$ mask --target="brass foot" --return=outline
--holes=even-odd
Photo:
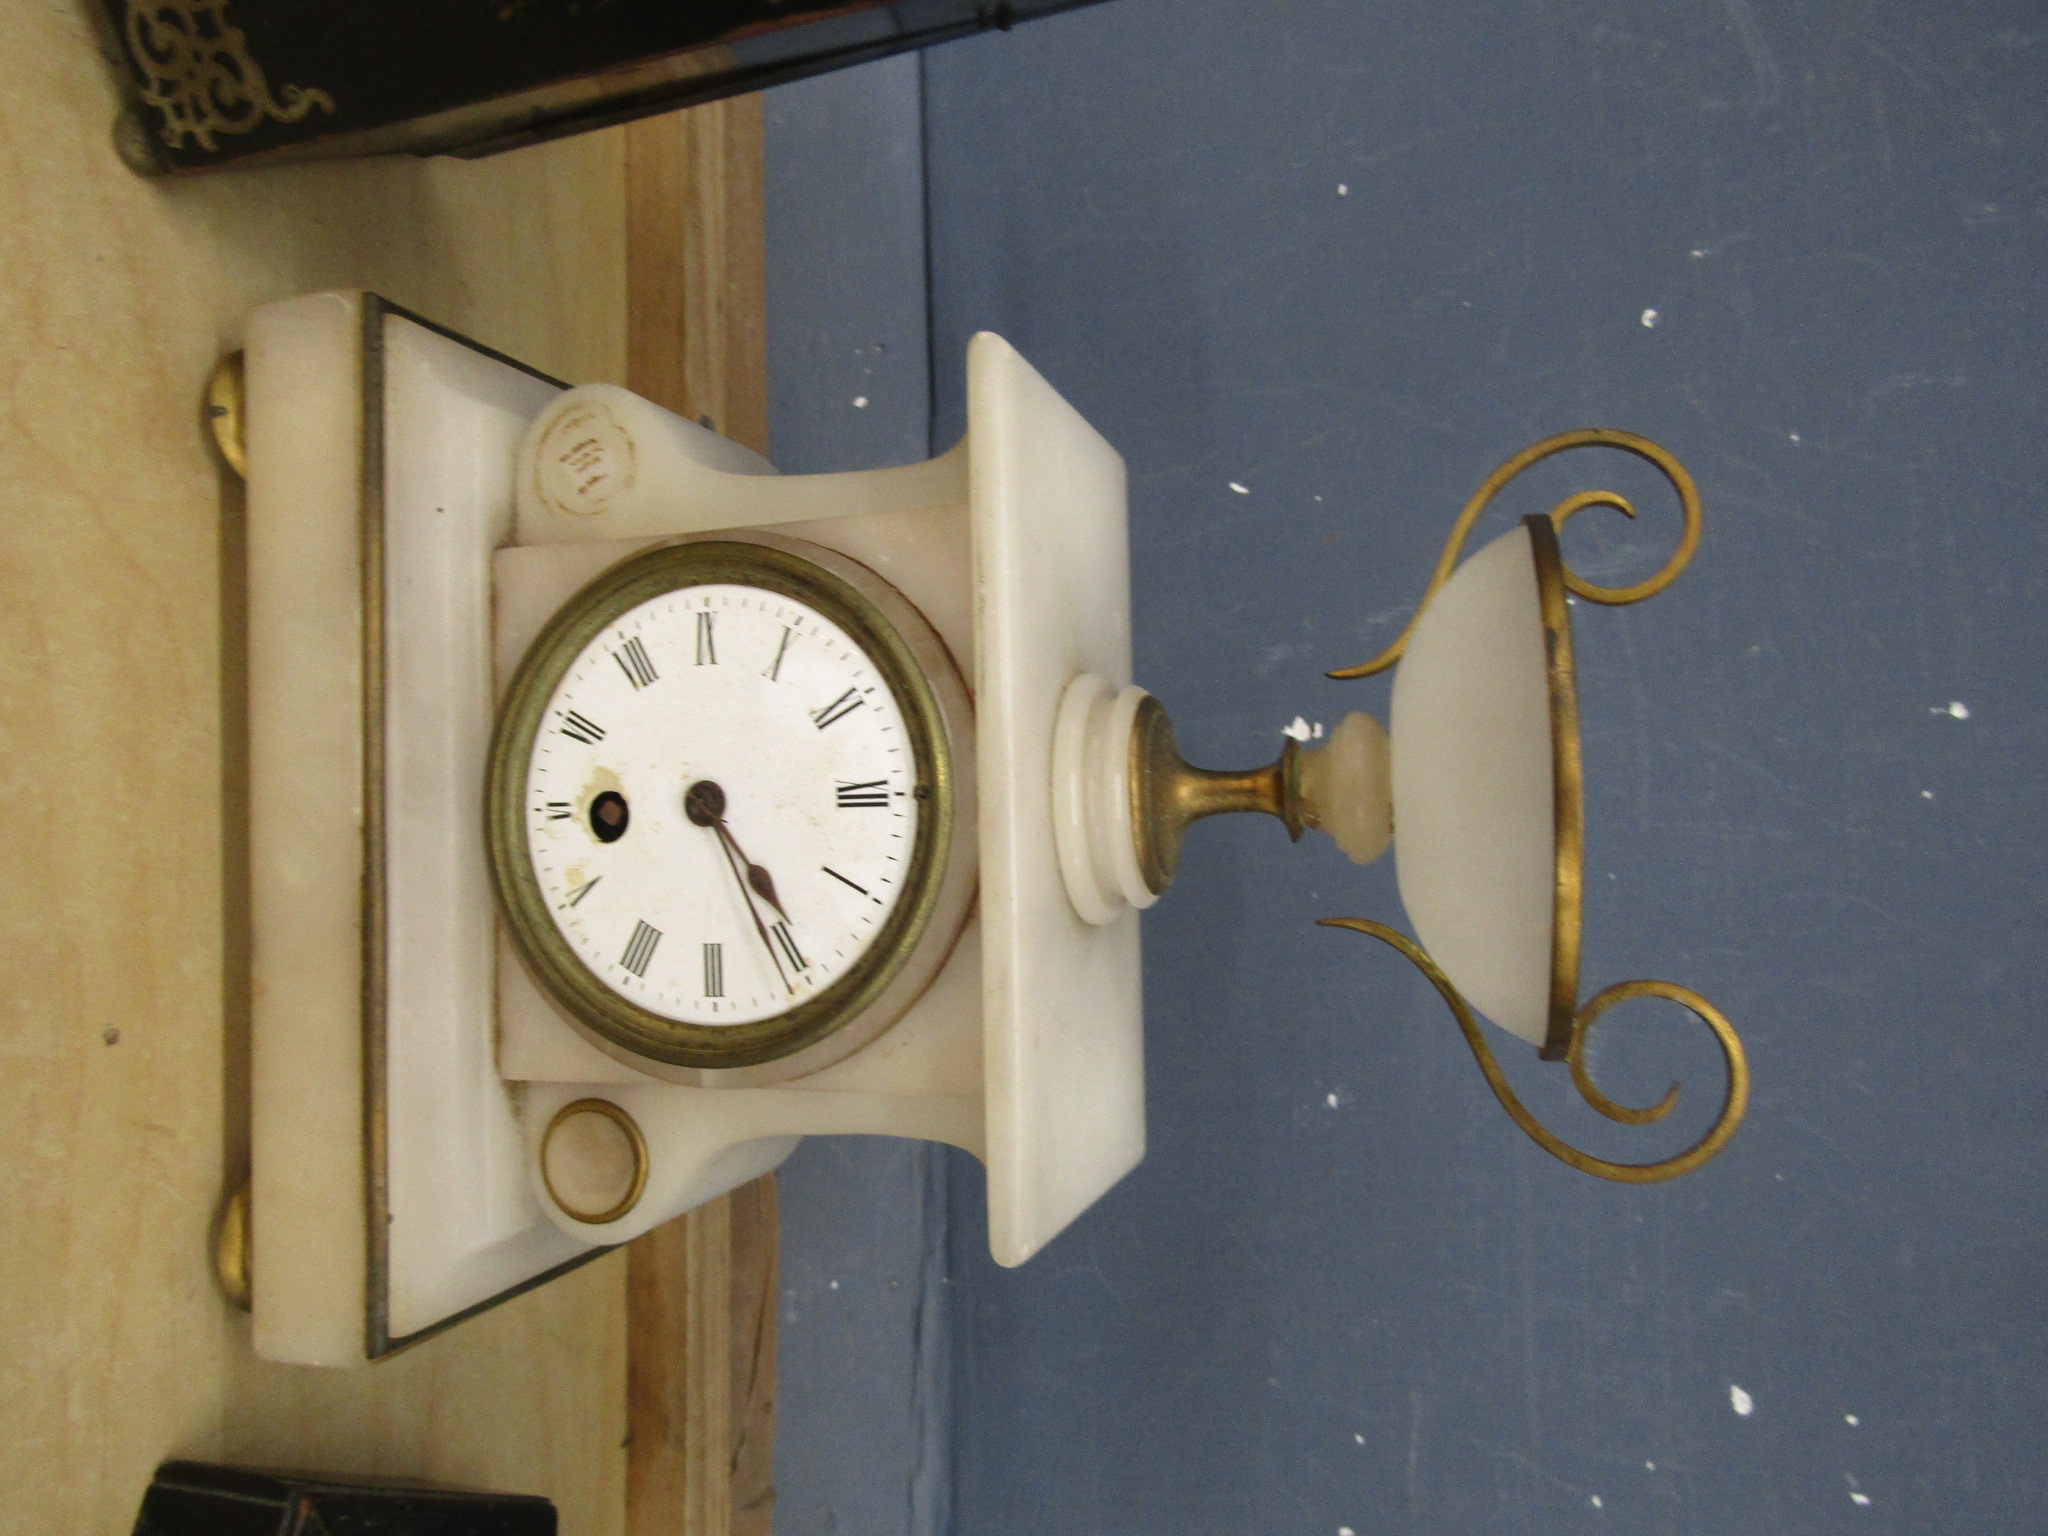
[[[167,168],[157,153],[150,128],[141,111],[130,104],[118,114],[113,125],[111,138],[116,155],[127,169],[139,176],[155,179],[166,176]]]
[[[244,446],[244,354],[238,350],[221,359],[208,382],[205,399],[205,414],[212,438],[223,459],[236,474],[246,480],[248,470]]]
[[[221,1211],[215,1233],[214,1257],[216,1276],[228,1300],[240,1310],[250,1311],[252,1303],[252,1280],[250,1226],[250,1186],[246,1181],[228,1198]]]

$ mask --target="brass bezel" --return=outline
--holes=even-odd
[[[1572,626],[1557,526],[1549,515],[1533,514],[1522,519],[1531,544],[1544,639],[1553,772],[1554,872],[1550,994],[1545,1039],[1539,1053],[1542,1060],[1567,1060],[1578,1010],[1583,929],[1584,787],[1581,730]]]
[[[596,1097],[587,1097],[563,1105],[550,1120],[541,1140],[537,1160],[543,1183],[556,1206],[573,1220],[588,1225],[605,1225],[623,1218],[636,1207],[644,1193],[648,1178],[650,1158],[644,1135],[630,1113],[611,1101]],[[594,1112],[618,1124],[627,1136],[634,1155],[634,1175],[627,1193],[618,1203],[598,1214],[586,1215],[572,1208],[561,1196],[548,1173],[547,1148],[557,1129],[571,1116]]]
[[[866,566],[822,546],[760,531],[687,536],[638,551],[602,573],[565,603],[529,648],[501,702],[488,768],[485,813],[490,863],[501,914],[528,972],[567,1022],[609,1055],[651,1075],[701,1086],[755,1086],[809,1074],[854,1052],[899,1019],[937,974],[966,920],[974,896],[971,703],[956,664],[938,633],[904,596]],[[575,955],[555,924],[533,874],[524,817],[526,780],[535,738],[558,681],[587,646],[623,613],[665,592],[720,582],[755,586],[804,602],[837,624],[858,644],[901,705],[913,754],[921,809],[902,898],[857,963],[831,987],[782,1014],[747,1024],[701,1025],[667,1019],[615,993]]]

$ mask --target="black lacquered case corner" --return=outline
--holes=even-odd
[[[175,1461],[160,1466],[141,1504],[133,1536],[557,1536],[557,1517],[552,1501],[536,1496],[460,1490],[393,1480],[368,1480]]]
[[[764,87],[1089,3],[1094,0],[616,0],[91,0],[105,19],[109,51],[119,60],[132,106],[122,152],[138,168],[184,174],[234,164],[398,152],[475,156]]]

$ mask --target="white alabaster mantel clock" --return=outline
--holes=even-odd
[[[1402,948],[1441,989],[1508,1112],[1558,1157],[1613,1179],[1667,1178],[1713,1156],[1740,1120],[1748,1084],[1739,1041],[1709,1003],[1668,983],[1638,982],[1577,1002],[1579,790],[1567,589],[1603,602],[1558,557],[1553,523],[1620,498],[1593,492],[1455,562],[1489,488],[1462,518],[1397,676],[1392,735],[1354,714],[1320,747],[1247,774],[1210,774],[1181,763],[1164,712],[1132,682],[1124,463],[1006,342],[983,334],[969,347],[967,437],[939,459],[887,471],[781,477],[759,456],[609,384],[569,388],[366,294],[325,292],[255,311],[240,372],[216,380],[221,429],[248,478],[254,1050],[251,1191],[223,1248],[251,1286],[257,1351],[272,1359],[346,1366],[381,1357],[776,1167],[807,1133],[877,1133],[949,1141],[985,1162],[994,1258],[1027,1261],[1144,1155],[1139,916],[1171,880],[1186,822],[1222,810],[1264,810],[1376,858],[1399,820],[1402,895],[1428,949],[1375,922],[1342,920]],[[1646,993],[1681,1001],[1714,1028],[1730,1069],[1722,1113],[1693,1149],[1655,1164],[1606,1164],[1560,1142],[1513,1098],[1472,1009],[1564,1060],[1593,1107],[1631,1123],[1663,1114],[1607,1101],[1580,1058],[1585,1031],[1613,1001]],[[1596,432],[1538,447],[1623,446],[1673,473],[1687,512],[1687,542],[1652,591],[1682,568],[1699,528],[1691,481],[1653,444]]]

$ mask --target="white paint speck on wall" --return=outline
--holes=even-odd
[[[1859,1491],[1852,1491],[1849,1496],[1854,1504],[1860,1507],[1867,1507],[1872,1503],[1869,1496]]]
[[[1853,1427],[1860,1426],[1860,1420],[1857,1415],[1851,1414],[1844,1414],[1845,1423]]]
[[[1658,311],[1653,308],[1646,308],[1641,313],[1640,322],[1645,329],[1653,329],[1660,323],[1661,317]]]
[[[858,409],[865,409],[869,403],[868,397],[864,396],[855,396],[851,404]]]
[[[1747,1417],[1754,1412],[1754,1402],[1751,1394],[1738,1385],[1730,1384],[1728,1391],[1731,1406],[1737,1415]]]
[[[1249,493],[1248,487],[1238,482],[1232,481],[1228,483],[1229,489],[1238,494],[1244,495]]]
[[[1595,1494],[1590,1497],[1591,1506],[1597,1509],[1604,1508],[1603,1502],[1600,1495]]]

